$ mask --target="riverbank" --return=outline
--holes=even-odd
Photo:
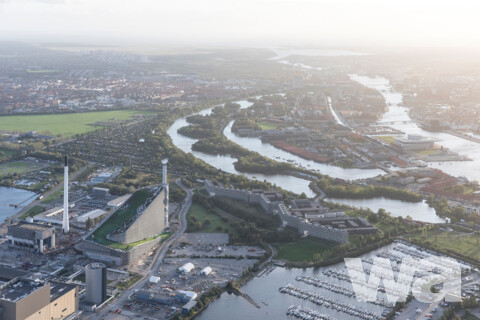
[[[448,130],[444,132],[451,135],[453,135],[460,138],[478,143],[480,143],[480,138],[475,137],[471,135],[464,134],[460,132],[452,130]]]

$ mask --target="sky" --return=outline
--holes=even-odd
[[[226,0],[6,0],[0,0],[0,40],[77,42],[106,43],[126,42],[189,45],[268,46],[288,45],[305,46],[382,46],[461,47],[480,46],[480,1],[460,0],[453,1],[441,0]]]

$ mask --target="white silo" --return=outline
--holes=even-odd
[[[107,271],[107,267],[101,263],[91,263],[85,267],[86,285],[86,300],[91,303],[94,303],[98,306],[106,300]]]

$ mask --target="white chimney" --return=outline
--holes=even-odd
[[[65,156],[64,171],[64,209],[63,216],[62,229],[64,233],[68,233],[69,231],[69,227],[68,198],[68,185],[69,187],[68,180],[68,160],[67,156]]]
[[[164,198],[164,228],[167,228],[169,225],[169,215],[168,200],[169,189],[167,179],[167,167],[168,159],[163,159],[165,160],[162,160],[163,169],[162,176],[162,185],[163,183],[165,197]]]

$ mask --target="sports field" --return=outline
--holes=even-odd
[[[320,254],[325,253],[334,249],[337,244],[329,241],[315,238],[303,238],[291,243],[281,244],[277,245],[277,254],[276,259],[281,259],[291,261],[313,261],[315,254]]]
[[[78,134],[84,133],[98,129],[101,127],[92,125],[93,123],[101,121],[127,120],[138,114],[147,115],[155,114],[153,112],[128,110],[117,110],[113,111],[59,114],[37,115],[0,116],[0,129],[13,132],[22,132],[37,131],[38,133],[55,136],[59,135],[69,137]]]
[[[90,235],[88,239],[96,241],[96,242],[114,247],[117,247],[118,245],[123,246],[122,244],[119,244],[106,238],[107,235],[111,232],[122,226],[124,222],[135,215],[137,208],[145,202],[151,194],[148,190],[142,189],[133,194],[122,208],[111,215],[105,223],[104,223]]]
[[[277,127],[277,125],[273,122],[266,121],[262,121],[257,124],[260,125],[260,126],[262,130],[269,130],[276,129]]]
[[[41,169],[41,168],[45,167],[45,164],[41,163],[36,163],[28,161],[12,161],[14,162],[9,162],[0,164],[0,177],[10,174],[18,174],[20,175],[29,172]]]

